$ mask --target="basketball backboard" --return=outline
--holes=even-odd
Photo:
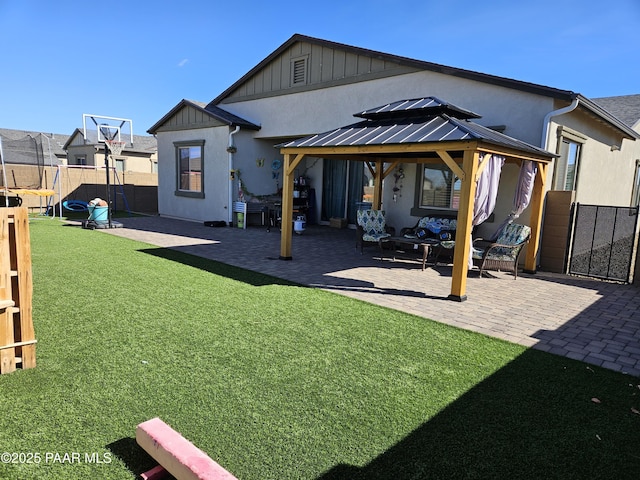
[[[83,132],[86,143],[104,143],[108,140],[114,140],[126,142],[127,146],[133,146],[133,133],[132,120],[130,119],[89,114],[83,114]]]

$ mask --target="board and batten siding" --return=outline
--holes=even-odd
[[[267,96],[271,94],[290,93],[292,89],[308,89],[336,85],[351,81],[363,81],[363,76],[380,77],[396,75],[417,71],[415,68],[401,65],[368,55],[345,51],[305,42],[298,42],[286,50],[280,55],[249,78],[220,103],[230,103],[255,96]],[[305,62],[305,82],[296,85],[292,84],[294,63],[300,61]]]
[[[224,126],[224,123],[214,118],[206,112],[197,109],[191,106],[185,106],[177,111],[177,112],[164,122],[162,126],[157,129],[158,132],[165,131],[171,131],[204,128]]]

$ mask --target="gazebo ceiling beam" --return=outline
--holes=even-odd
[[[479,151],[486,153],[502,155],[506,157],[507,162],[514,163],[519,163],[523,160],[529,160],[539,163],[549,163],[554,160],[546,156],[521,151],[517,149],[480,142],[471,142],[457,141],[455,142],[442,142],[437,144],[429,143],[396,144],[388,145],[365,145],[330,147],[290,147],[281,149],[280,153],[299,154],[322,158],[337,157],[345,160],[364,161],[371,161],[371,157],[386,155],[390,157],[385,161],[392,161],[399,158],[406,163],[424,163],[431,162],[431,158],[411,155],[420,154],[425,155],[432,154],[440,156],[441,152],[445,152],[452,158],[461,158],[454,164],[462,164],[461,154],[467,151]]]

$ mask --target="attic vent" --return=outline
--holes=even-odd
[[[303,85],[307,83],[307,56],[292,59],[291,64],[291,85],[294,86],[299,85]]]

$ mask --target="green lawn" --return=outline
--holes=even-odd
[[[136,425],[157,415],[242,480],[495,478],[622,479],[640,476],[640,414],[640,380],[348,298],[168,250],[44,219],[31,221],[34,291],[34,320],[37,339],[37,368],[0,376],[0,452],[25,453],[16,463],[0,463],[0,479],[133,479],[155,464],[134,441]],[[29,458],[38,463],[19,464]]]

